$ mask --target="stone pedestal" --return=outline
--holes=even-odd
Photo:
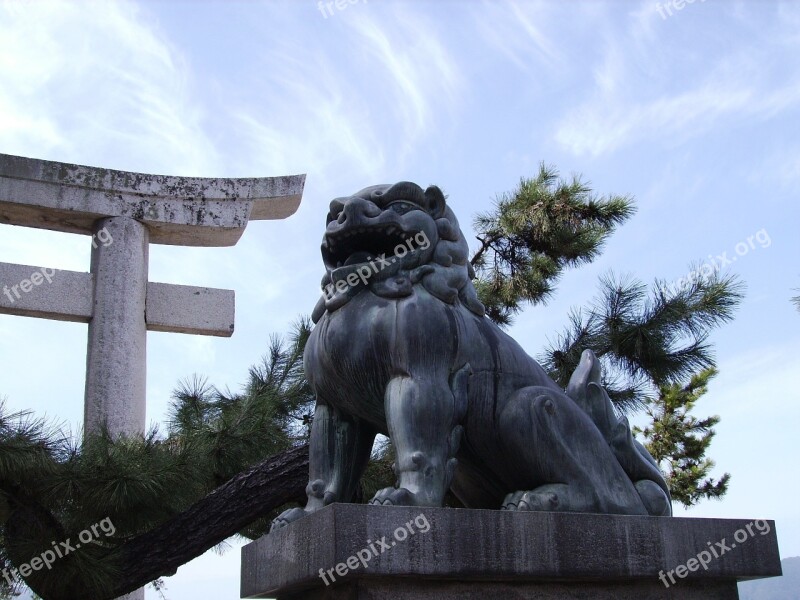
[[[280,600],[488,600],[496,598],[525,600],[542,599],[682,599],[725,600],[738,598],[736,581],[782,575],[774,521],[672,518],[533,512],[516,512],[335,504],[242,548],[242,598],[276,598]]]

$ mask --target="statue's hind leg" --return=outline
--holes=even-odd
[[[500,427],[505,437],[503,441],[506,459],[516,473],[515,479],[521,488],[509,494],[503,502],[503,508],[510,510],[541,510],[627,514],[647,514],[638,492],[614,456],[605,439],[589,417],[569,397],[557,390],[543,387],[529,387],[516,391],[500,415]]]

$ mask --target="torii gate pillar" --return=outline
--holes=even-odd
[[[107,246],[100,244],[92,248],[91,271],[94,281],[93,304],[93,317],[89,323],[85,390],[84,421],[86,431],[96,431],[104,422],[111,432],[143,431],[145,423],[146,373],[146,310],[149,246],[149,231],[145,225],[128,217],[111,217],[97,221],[95,226],[96,232],[105,231],[115,242]]]

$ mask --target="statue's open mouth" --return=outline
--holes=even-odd
[[[407,233],[395,225],[371,225],[351,228],[326,235],[322,247],[322,254],[324,262],[329,270],[360,265],[371,262],[381,257],[388,261],[395,258],[396,249],[401,246],[410,251],[407,245],[407,240],[412,239],[414,234]]]

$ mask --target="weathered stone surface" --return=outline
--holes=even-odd
[[[193,246],[233,246],[241,236],[249,220],[282,219],[294,214],[300,203],[306,175],[260,178],[208,178],[163,176],[113,170],[0,154],[0,223],[4,223],[73,233],[92,234],[95,221],[104,217],[121,216],[133,218],[146,224],[150,231],[151,243]]]
[[[378,579],[346,583],[337,587],[296,593],[280,596],[279,600],[666,600],[738,600],[735,582],[692,582],[682,585],[680,589],[665,590],[662,585],[645,582],[632,582],[624,584],[588,582],[569,584],[554,583],[518,584],[502,582],[466,583],[447,581],[414,581],[405,579],[401,582],[391,579]]]
[[[100,245],[92,250],[91,270],[94,282],[92,315],[88,329],[87,366],[85,388],[84,426],[87,432],[96,432],[104,423],[112,435],[143,433],[145,428],[146,370],[146,301],[148,277],[149,235],[146,225],[126,217],[113,217],[98,221],[95,226],[97,231],[102,229],[110,233],[114,242],[107,246]]]
[[[150,282],[147,287],[147,330],[155,331],[226,337],[230,337],[234,330],[235,308],[235,292],[228,290]]]
[[[6,314],[75,322],[89,323],[92,313],[93,280],[90,273],[85,273],[6,263],[0,263],[0,314]],[[27,292],[19,286],[24,280],[31,281],[32,277],[39,282]],[[41,280],[34,275],[39,273]]]
[[[737,598],[735,581],[780,575],[781,571],[774,521],[759,521],[759,529],[751,521],[735,519],[699,519],[547,512],[528,512],[333,504],[242,548],[242,598],[313,599],[320,598],[390,598],[423,598]],[[731,548],[682,579],[675,575],[675,582],[668,587],[658,578],[721,541]],[[319,575],[341,564],[384,537],[391,547],[341,576],[334,571],[332,585],[327,588]],[[405,541],[396,541],[395,530],[418,518]],[[737,531],[743,531],[748,539],[738,544],[734,539]],[[421,514],[430,527],[419,527]],[[747,533],[748,523],[754,535]]]
[[[94,281],[91,273],[79,272],[5,263],[0,263],[0,314],[6,314],[64,321],[87,323],[91,320],[93,308]],[[235,306],[235,293],[231,290],[151,282],[147,283],[146,313],[146,330],[223,337],[230,337],[234,330]],[[33,275],[33,281],[27,293],[20,287],[21,281],[31,281]]]

